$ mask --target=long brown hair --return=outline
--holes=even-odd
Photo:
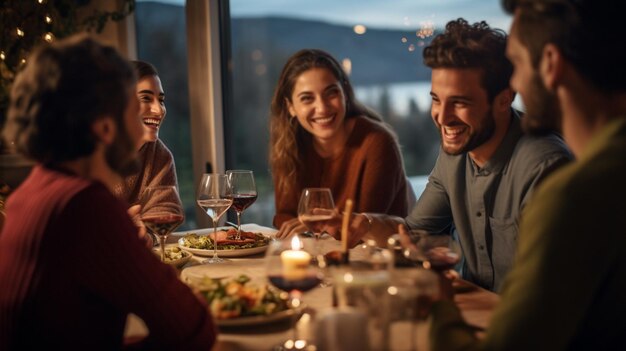
[[[289,58],[282,71],[275,90],[271,105],[270,128],[270,152],[269,159],[273,178],[278,190],[285,192],[295,191],[303,168],[302,154],[312,142],[312,136],[300,126],[296,118],[290,115],[287,102],[291,102],[291,98],[296,80],[302,73],[315,68],[324,68],[331,72],[340,83],[344,92],[346,109],[346,119],[358,116],[364,116],[382,123],[382,119],[377,113],[366,107],[356,100],[353,88],[340,64],[327,52],[317,49],[305,49],[297,52]]]

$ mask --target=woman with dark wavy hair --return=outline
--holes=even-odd
[[[116,195],[131,205],[129,212],[132,216],[138,215],[141,209],[138,204],[139,198],[145,189],[150,186],[170,185],[178,187],[175,165],[172,153],[159,138],[159,131],[166,116],[165,95],[157,70],[152,64],[144,61],[132,61],[131,63],[138,78],[135,90],[136,96],[139,101],[139,117],[143,124],[144,135],[138,153],[140,166],[137,171],[126,176],[123,182],[119,183],[114,190]],[[146,204],[143,213],[148,212],[159,204],[155,201]],[[139,226],[143,226],[140,220],[135,220]],[[151,237],[153,243],[157,243],[156,238]]]
[[[270,129],[270,162],[276,194],[276,213],[273,224],[280,229],[277,237],[287,237],[307,230],[297,219],[297,206],[302,189],[309,187],[321,187],[330,188],[337,206],[341,209],[347,199],[353,199],[355,211],[387,213],[404,217],[409,209],[408,199],[413,193],[407,182],[396,136],[377,114],[357,101],[351,84],[341,66],[330,54],[318,49],[304,49],[291,56],[284,67],[275,90],[271,106]]]

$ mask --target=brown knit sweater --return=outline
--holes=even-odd
[[[177,186],[177,179],[173,157],[170,151],[159,138],[154,142],[149,142],[144,144],[139,151],[139,158],[141,165],[140,172],[126,177],[123,182],[116,187],[114,192],[117,197],[125,201],[130,205],[138,204],[140,195],[146,187],[160,185],[173,185]],[[152,206],[156,205],[156,201],[147,205],[146,211]]]
[[[306,168],[302,175],[296,192],[290,193],[281,193],[275,184],[276,193],[275,197],[276,211],[273,223],[278,229],[287,220],[297,217],[297,208],[302,189],[308,187],[321,187],[330,188],[337,207],[342,209],[347,199],[353,199],[355,212],[376,212],[405,217],[408,212],[408,194],[409,188],[403,167],[401,155],[393,136],[383,127],[370,119],[363,117],[357,117],[356,122],[343,153],[336,157],[324,159],[318,155],[312,146],[304,152],[307,157]]]

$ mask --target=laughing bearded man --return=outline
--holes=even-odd
[[[380,214],[356,214],[350,232],[350,240],[353,244],[364,238],[374,238],[381,246],[391,234],[398,232],[398,224],[405,224],[411,229],[419,229],[434,233],[456,232],[462,248],[464,259],[462,271],[463,278],[492,291],[498,291],[505,275],[511,267],[516,246],[520,214],[535,187],[545,176],[572,159],[571,154],[560,137],[549,129],[541,136],[523,135],[520,113],[511,107],[515,94],[509,84],[513,69],[505,54],[507,36],[503,31],[490,28],[484,21],[471,25],[462,18],[448,23],[445,32],[437,36],[423,52],[424,63],[432,69],[431,114],[434,122],[441,134],[441,151],[424,192],[408,217],[404,219]],[[330,227],[327,232],[333,233],[338,228]]]

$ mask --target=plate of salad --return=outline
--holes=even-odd
[[[265,283],[252,282],[248,275],[240,275],[235,277],[215,278],[204,278],[193,285],[206,299],[212,314],[218,326],[227,327],[233,327],[257,325],[270,323],[288,319],[301,310],[288,308],[287,299],[289,295]]]

